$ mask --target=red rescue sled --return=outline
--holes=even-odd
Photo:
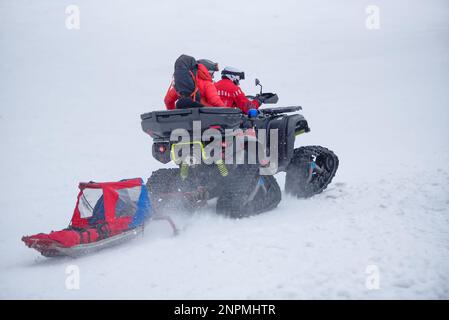
[[[118,182],[106,182],[102,183],[92,182],[78,184],[80,189],[72,218],[68,228],[58,231],[53,231],[47,234],[41,233],[30,236],[25,236],[21,239],[27,246],[36,250],[46,257],[65,256],[77,256],[104,248],[130,239],[143,232],[144,224],[149,218],[164,219],[169,221],[176,233],[176,228],[171,220],[167,217],[154,215],[146,187],[141,178],[123,180]]]

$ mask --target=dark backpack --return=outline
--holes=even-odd
[[[198,69],[198,65],[196,59],[190,56],[186,55],[181,55],[176,61],[174,67],[174,87],[180,98],[189,98],[195,102],[200,102],[200,94],[197,87],[196,80]]]

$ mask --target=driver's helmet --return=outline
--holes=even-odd
[[[227,78],[232,81],[237,85],[239,85],[240,80],[244,80],[245,79],[245,75],[244,72],[236,68],[227,66],[221,71],[222,78]]]
[[[212,61],[207,59],[200,59],[196,61],[198,62],[197,63],[204,65],[207,69],[212,78],[214,77],[214,72],[218,71],[219,70],[219,66],[218,63]]]

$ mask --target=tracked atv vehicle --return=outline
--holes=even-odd
[[[141,115],[142,130],[153,138],[153,157],[165,164],[173,161],[178,164],[178,168],[157,169],[148,180],[147,185],[152,202],[157,207],[166,209],[183,207],[189,210],[194,210],[213,198],[217,198],[217,212],[231,217],[238,218],[256,214],[275,208],[281,200],[281,190],[273,174],[283,171],[286,172],[285,191],[289,194],[302,198],[310,197],[323,191],[332,180],[338,167],[338,158],[332,151],[320,146],[307,146],[294,149],[294,145],[296,136],[311,131],[306,120],[299,112],[302,107],[267,108],[245,114],[238,109],[211,107],[191,108],[167,111],[155,111]],[[212,143],[222,145],[222,151],[215,152],[213,161],[207,161],[211,157],[207,150]],[[272,163],[267,164],[266,159],[258,157],[259,152],[275,157],[276,168],[268,170]],[[190,139],[186,143],[173,134],[176,130],[186,132]],[[278,97],[274,94],[269,94],[270,98],[264,103],[277,103]],[[276,153],[272,151],[273,143],[277,144]],[[220,133],[211,136],[209,130]],[[276,140],[269,132],[275,132]]]

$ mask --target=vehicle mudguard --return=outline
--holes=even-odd
[[[278,171],[285,171],[290,161],[293,156],[294,145],[295,139],[295,134],[301,122],[306,120],[300,115],[281,115],[269,121],[266,125],[267,153],[269,152],[271,144],[269,136],[270,136],[270,130],[274,129],[278,129]]]

